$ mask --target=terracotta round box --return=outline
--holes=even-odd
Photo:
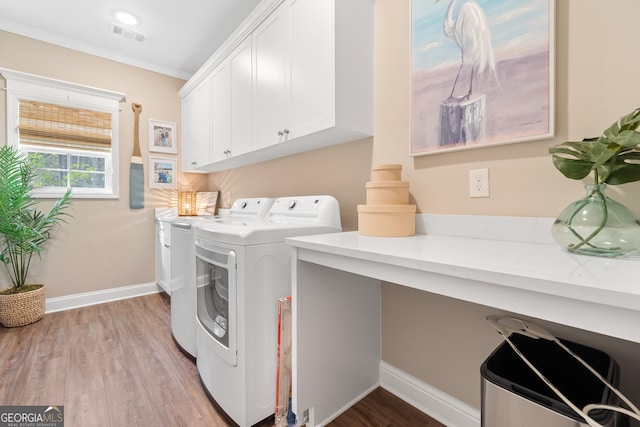
[[[376,165],[372,167],[371,177],[371,181],[377,182],[378,181],[398,181],[401,179],[402,165],[400,164],[382,164],[380,165]]]
[[[409,200],[409,182],[397,181],[376,181],[366,183],[366,197],[367,205],[395,205],[408,204]]]
[[[358,229],[360,234],[369,236],[384,237],[402,237],[413,236],[415,233],[415,219],[416,205],[358,205]]]

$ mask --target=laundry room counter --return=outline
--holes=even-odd
[[[558,323],[640,343],[640,257],[613,259],[570,254],[547,238],[552,219],[487,217],[490,225],[476,223],[479,217],[424,216],[421,221],[432,224],[428,233],[404,238],[384,238],[363,236],[356,232],[337,233],[288,239],[287,243],[293,247],[296,261],[293,268],[294,363],[294,394],[297,408],[315,407],[315,422],[319,422],[373,384],[379,375],[380,280]],[[318,399],[319,394],[306,387],[318,388],[319,377],[338,386],[331,390],[347,388],[343,396],[331,392],[329,397]],[[345,381],[344,371],[354,370],[356,381]],[[323,348],[321,360],[312,349]],[[344,369],[328,369],[333,362]],[[327,371],[318,368],[327,365]]]

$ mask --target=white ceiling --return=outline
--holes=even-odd
[[[55,0],[0,0],[0,29],[99,56],[180,78],[187,79],[204,63],[257,5],[261,0]],[[146,35],[146,40],[142,42],[113,34],[111,24],[116,22],[115,11],[126,11],[138,18],[138,25],[120,25]]]

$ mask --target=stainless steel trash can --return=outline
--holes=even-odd
[[[485,360],[481,367],[481,385],[482,389],[481,404],[481,427],[568,427],[587,426],[585,420],[562,401],[523,361],[505,341]],[[513,335],[510,339],[529,361],[550,380],[552,384],[580,408],[589,403],[619,404],[618,397],[572,356],[560,348],[556,343],[543,339],[536,339],[521,335]],[[579,344],[560,340],[598,372],[612,385],[617,388],[619,380],[619,368],[615,360],[602,351]],[[628,425],[628,419],[610,411],[594,411],[588,415],[605,427],[620,427]]]

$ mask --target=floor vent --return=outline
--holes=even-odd
[[[142,33],[122,26],[118,24],[112,23],[112,31],[114,34],[122,36],[126,38],[134,40],[138,42],[144,42],[146,39],[146,35]]]

